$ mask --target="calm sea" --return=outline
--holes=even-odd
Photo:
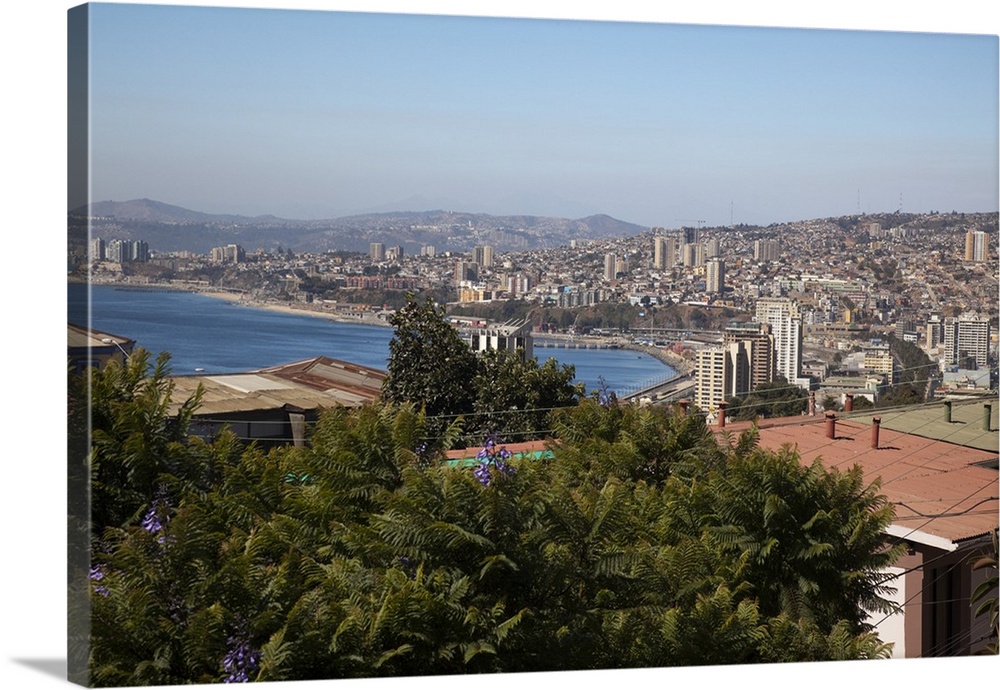
[[[268,367],[322,355],[380,369],[386,369],[393,329],[387,327],[335,322],[317,316],[297,315],[247,307],[194,293],[158,291],[120,290],[110,286],[91,286],[91,325],[94,329],[128,338],[155,355],[161,352],[170,352],[172,374],[190,374],[202,369],[206,373],[229,373]],[[560,364],[574,364],[577,378],[585,384],[588,391],[597,390],[602,376],[610,389],[623,394],[673,376],[673,369],[647,354],[626,350],[583,350],[535,347],[535,355],[540,362],[553,356]],[[88,287],[70,283],[68,297],[70,321],[85,308]]]

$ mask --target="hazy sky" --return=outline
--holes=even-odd
[[[170,6],[96,4],[91,6],[92,199],[121,201],[145,197],[210,213],[272,214],[294,218],[326,218],[366,211],[444,209],[493,213],[581,216],[599,212],[644,225],[767,223],[863,212],[940,210],[991,211],[998,209],[998,41],[995,35],[678,25],[638,22],[495,18]]]

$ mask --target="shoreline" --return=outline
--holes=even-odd
[[[131,283],[107,281],[109,282],[92,282],[93,285],[116,287],[135,290],[166,290],[199,294],[209,298],[221,300],[237,306],[259,309],[288,314],[324,318],[333,322],[391,328],[386,319],[373,312],[361,311],[356,314],[346,314],[305,303],[280,302],[253,298],[246,292],[236,292],[214,288],[191,285],[180,285],[169,283]],[[695,369],[693,363],[681,355],[658,347],[623,340],[619,341],[621,348],[647,354],[675,371],[679,375],[688,375]]]

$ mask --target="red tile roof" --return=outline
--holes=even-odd
[[[959,542],[986,534],[997,528],[999,519],[997,453],[886,429],[880,425],[877,449],[872,447],[872,418],[836,419],[834,439],[828,439],[826,418],[817,416],[772,420],[760,429],[760,446],[774,450],[789,445],[798,451],[803,463],[811,463],[817,456],[828,469],[846,470],[856,465],[861,467],[867,482],[881,479],[880,491],[895,505],[896,517],[891,534],[951,549]],[[726,429],[735,434],[749,427],[749,423],[727,424]]]

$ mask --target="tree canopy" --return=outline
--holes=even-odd
[[[508,441],[539,438],[548,430],[548,414],[552,409],[576,404],[585,392],[582,384],[574,384],[575,368],[571,365],[559,365],[553,357],[540,366],[535,358],[525,358],[520,351],[488,351],[477,355],[447,321],[444,310],[428,300],[422,303],[410,298],[405,307],[389,318],[396,331],[390,343],[388,374],[383,386],[383,397],[387,402],[413,404],[424,411],[432,421],[429,427],[432,436],[460,417],[467,440],[498,434]]]
[[[100,686],[291,680],[466,673],[596,669],[885,657],[889,650],[866,624],[865,610],[887,610],[880,573],[899,553],[884,542],[893,509],[857,468],[841,472],[802,462],[793,452],[760,450],[752,433],[717,441],[702,419],[595,397],[554,413],[547,455],[520,458],[487,438],[477,458],[457,463],[424,445],[429,417],[412,405],[385,402],[355,410],[331,410],[311,429],[308,446],[259,450],[224,432],[211,443],[176,440],[185,434],[186,417],[168,418],[156,395],[143,394],[151,383],[110,369],[94,373],[95,434],[102,461],[93,465],[94,481],[117,481],[107,470],[122,464],[144,479],[124,501],[112,490],[95,491],[92,553],[87,582],[91,630],[70,645],[89,647],[90,684]],[[122,443],[98,442],[106,433]],[[129,419],[148,422],[131,430]]]

